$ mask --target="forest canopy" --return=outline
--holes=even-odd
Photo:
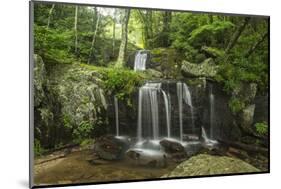
[[[43,57],[43,59],[49,59],[62,63],[72,63],[77,62],[90,64],[98,66],[109,66],[118,63],[124,64],[129,53],[135,50],[140,49],[170,48],[175,49],[179,58],[197,64],[210,57],[214,59],[216,64],[220,65],[220,71],[215,80],[223,83],[225,90],[230,92],[242,81],[258,83],[259,92],[267,90],[268,74],[268,19],[265,17],[249,17],[241,16],[200,13],[164,11],[145,9],[135,9],[113,8],[97,7],[63,4],[35,3],[35,22],[34,26],[35,34],[35,52]]]

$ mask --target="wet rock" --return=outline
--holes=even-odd
[[[217,74],[218,66],[216,65],[215,64],[211,58],[205,59],[202,63],[198,64],[191,63],[187,61],[183,61],[182,64],[181,71],[184,76],[189,77],[207,77],[212,78]]]
[[[169,139],[162,139],[160,142],[160,144],[164,151],[167,153],[168,157],[174,161],[178,162],[183,160],[187,158],[187,154],[186,154],[184,146],[180,143],[180,141]]]
[[[167,153],[173,153],[182,152],[184,151],[184,147],[183,146],[180,142],[180,141],[169,139],[163,139],[160,141],[160,145],[165,149],[163,150]]]
[[[178,165],[176,168],[169,173],[161,177],[163,178],[167,177],[192,176],[209,175],[224,174],[241,173],[244,173],[259,172],[260,170],[249,164],[239,159],[231,157],[221,156],[216,156],[204,154],[199,154],[201,155],[194,156]]]
[[[114,136],[109,135],[107,136],[103,136],[97,139],[94,144],[94,151],[101,159],[110,160],[116,160],[121,159],[123,158],[126,151],[129,147],[130,146],[130,142],[128,138],[127,139],[123,138],[119,138]]]
[[[189,141],[191,142],[187,142],[185,146],[185,150],[188,158],[189,157],[190,157],[195,155],[201,151],[203,147],[201,142],[199,141]]]
[[[144,149],[138,148],[132,148],[134,149],[129,149],[126,153],[126,157],[131,164],[138,165],[139,167],[139,165],[151,167],[165,167],[167,164],[167,155],[163,152],[159,150]]]

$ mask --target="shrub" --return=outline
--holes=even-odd
[[[260,123],[255,123],[255,127],[256,131],[259,135],[267,135],[268,133],[268,126],[266,122],[258,122]]]
[[[40,141],[37,139],[35,139],[34,142],[34,153],[35,157],[40,156],[46,151],[42,148]]]

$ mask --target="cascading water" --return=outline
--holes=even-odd
[[[138,51],[137,52],[135,56],[134,67],[135,72],[136,71],[140,70],[142,71],[146,69],[146,68],[147,52],[146,54],[145,50],[140,50]]]
[[[191,113],[191,118],[192,124],[191,122],[192,128],[192,132],[194,132],[194,126],[195,128],[194,121],[194,112],[193,108],[191,95],[190,91],[188,87],[185,83],[179,82],[177,82],[177,95],[178,99],[179,115],[179,119],[180,135],[180,139],[182,142],[183,138],[183,99],[185,103],[189,105]]]
[[[210,86],[209,100],[210,102],[210,138],[213,139],[214,139],[214,132],[213,134],[214,129],[215,113],[215,98],[213,93],[212,86]]]
[[[179,115],[179,119],[180,135],[180,141],[184,140],[183,139],[183,127],[182,112],[182,84],[183,83],[179,82],[177,84],[177,93],[178,99]]]
[[[170,138],[171,134],[171,130],[170,126],[171,122],[171,110],[170,101],[167,94],[166,95],[165,91],[162,90],[163,98],[164,98],[165,108],[166,117],[167,133],[167,137]]]
[[[186,104],[188,104],[190,108],[191,113],[192,129],[193,134],[194,132],[195,127],[194,120],[194,109],[192,104],[192,100],[190,91],[187,85],[184,82],[183,87],[183,98]]]
[[[202,137],[204,141],[206,144],[206,145],[210,146],[215,145],[218,143],[216,140],[209,139],[204,128],[205,127],[201,127],[202,135]]]
[[[115,117],[116,131],[116,136],[119,136],[119,114],[118,109],[119,111],[118,104],[118,99],[115,95],[114,97],[114,101],[115,113]]]
[[[144,86],[139,89],[138,114],[138,126],[137,133],[138,141],[141,141],[144,135],[145,135],[153,139],[153,140],[157,140],[159,136],[159,124],[158,103],[158,95],[161,90],[161,83],[146,83]]]

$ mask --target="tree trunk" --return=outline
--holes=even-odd
[[[267,31],[260,39],[261,40],[259,40],[249,49],[245,55],[246,58],[248,58],[257,48],[266,38],[268,35]]]
[[[172,16],[172,13],[169,11],[165,11],[163,15],[163,31],[162,29],[163,36],[162,40],[163,47],[168,47],[170,45],[169,34],[170,28],[170,24]]]
[[[92,42],[91,45],[90,54],[88,60],[88,64],[90,64],[93,52],[96,39],[96,36],[98,31],[100,19],[100,16],[98,12],[97,12],[96,16],[97,14],[97,19],[95,29],[93,36]]]
[[[50,10],[49,11],[48,20],[47,25],[47,29],[49,29],[50,22],[53,10],[54,10],[55,4],[52,4],[52,6]]]
[[[225,49],[225,54],[228,54],[233,47],[234,47],[240,36],[244,30],[248,23],[250,19],[248,16],[247,18],[245,18],[243,22],[237,29],[233,35],[230,41],[227,46],[226,51]]]
[[[77,48],[78,44],[78,37],[77,28],[78,14],[78,7],[76,4],[75,11],[75,20],[74,25],[75,39],[75,52],[76,56],[77,54],[78,46]]]
[[[143,36],[144,48],[148,49],[153,47],[151,40],[153,38],[152,17],[152,12],[151,10],[147,10],[144,12],[140,10],[138,12],[140,16],[143,27]]]
[[[120,46],[119,50],[119,54],[117,62],[115,66],[119,67],[123,67],[125,62],[124,62],[126,50],[127,48],[128,31],[128,25],[130,14],[130,9],[126,9],[128,10],[125,10],[125,12],[122,25],[122,37]]]
[[[116,23],[116,9],[114,12],[113,25],[113,29],[112,44],[112,55],[114,58],[115,52],[115,37]]]

